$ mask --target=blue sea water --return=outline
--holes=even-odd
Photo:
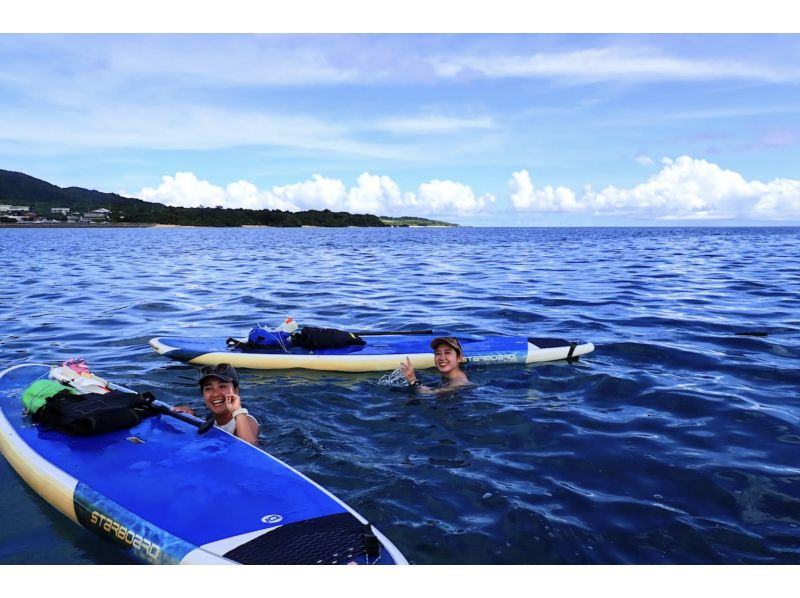
[[[413,398],[407,390],[379,384],[379,374],[242,370],[243,400],[262,423],[261,446],[333,492],[377,525],[414,564],[800,563],[800,228],[683,228],[231,229],[151,228],[147,229],[0,229],[3,281],[0,291],[0,365],[57,361],[83,355],[97,373],[126,386],[154,389],[163,401],[202,405],[194,383],[195,368],[159,357],[146,343],[157,335],[243,335],[254,323],[276,325],[289,314],[303,324],[379,330],[438,327],[471,333],[501,333],[589,340],[597,350],[574,363],[471,367],[467,374],[478,386],[444,398]],[[0,563],[126,563],[126,558],[39,500],[3,459],[0,463],[0,498],[5,510],[0,532]],[[163,500],[180,500],[166,489]]]

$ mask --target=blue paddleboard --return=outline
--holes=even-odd
[[[459,339],[468,363],[481,365],[500,364],[521,364],[577,358],[594,350],[594,345],[589,342],[564,340],[559,338],[539,338],[516,336],[478,336],[431,330],[432,334],[395,334],[363,335],[366,344],[333,349],[322,349],[311,351],[290,345],[266,349],[250,350],[237,346],[229,347],[224,337],[160,337],[151,339],[149,343],[154,350],[170,359],[193,364],[214,364],[227,362],[238,368],[267,369],[280,369],[299,368],[330,371],[361,372],[395,370],[407,356],[416,369],[434,368],[433,354],[429,343],[438,336],[454,336]]]
[[[73,436],[35,424],[23,412],[22,393],[34,380],[47,378],[51,367],[39,364],[23,364],[0,371],[0,450],[12,467],[41,497],[72,520],[118,546],[136,560],[146,563],[312,564],[408,564],[396,547],[366,520],[326,490],[276,458],[216,427],[201,435],[196,426],[164,414],[146,418],[134,428],[91,436]]]

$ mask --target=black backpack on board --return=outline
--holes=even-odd
[[[340,348],[355,345],[365,345],[366,341],[356,334],[341,330],[334,329],[305,326],[298,332],[294,332],[291,336],[293,345],[310,350],[333,348]]]
[[[93,435],[133,427],[146,418],[158,414],[159,410],[151,404],[151,398],[141,394],[115,390],[108,393],[74,394],[67,390],[47,398],[46,404],[32,415],[34,421],[47,427],[65,432],[72,435]]]

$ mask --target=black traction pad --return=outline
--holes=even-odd
[[[356,557],[367,553],[369,534],[369,526],[362,523],[350,513],[340,513],[281,526],[227,552],[224,557],[243,564],[277,565],[300,564],[338,564],[352,560]]]

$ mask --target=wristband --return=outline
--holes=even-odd
[[[245,415],[250,413],[249,412],[246,408],[240,408],[232,412],[232,417],[235,419],[237,416],[245,414]]]

